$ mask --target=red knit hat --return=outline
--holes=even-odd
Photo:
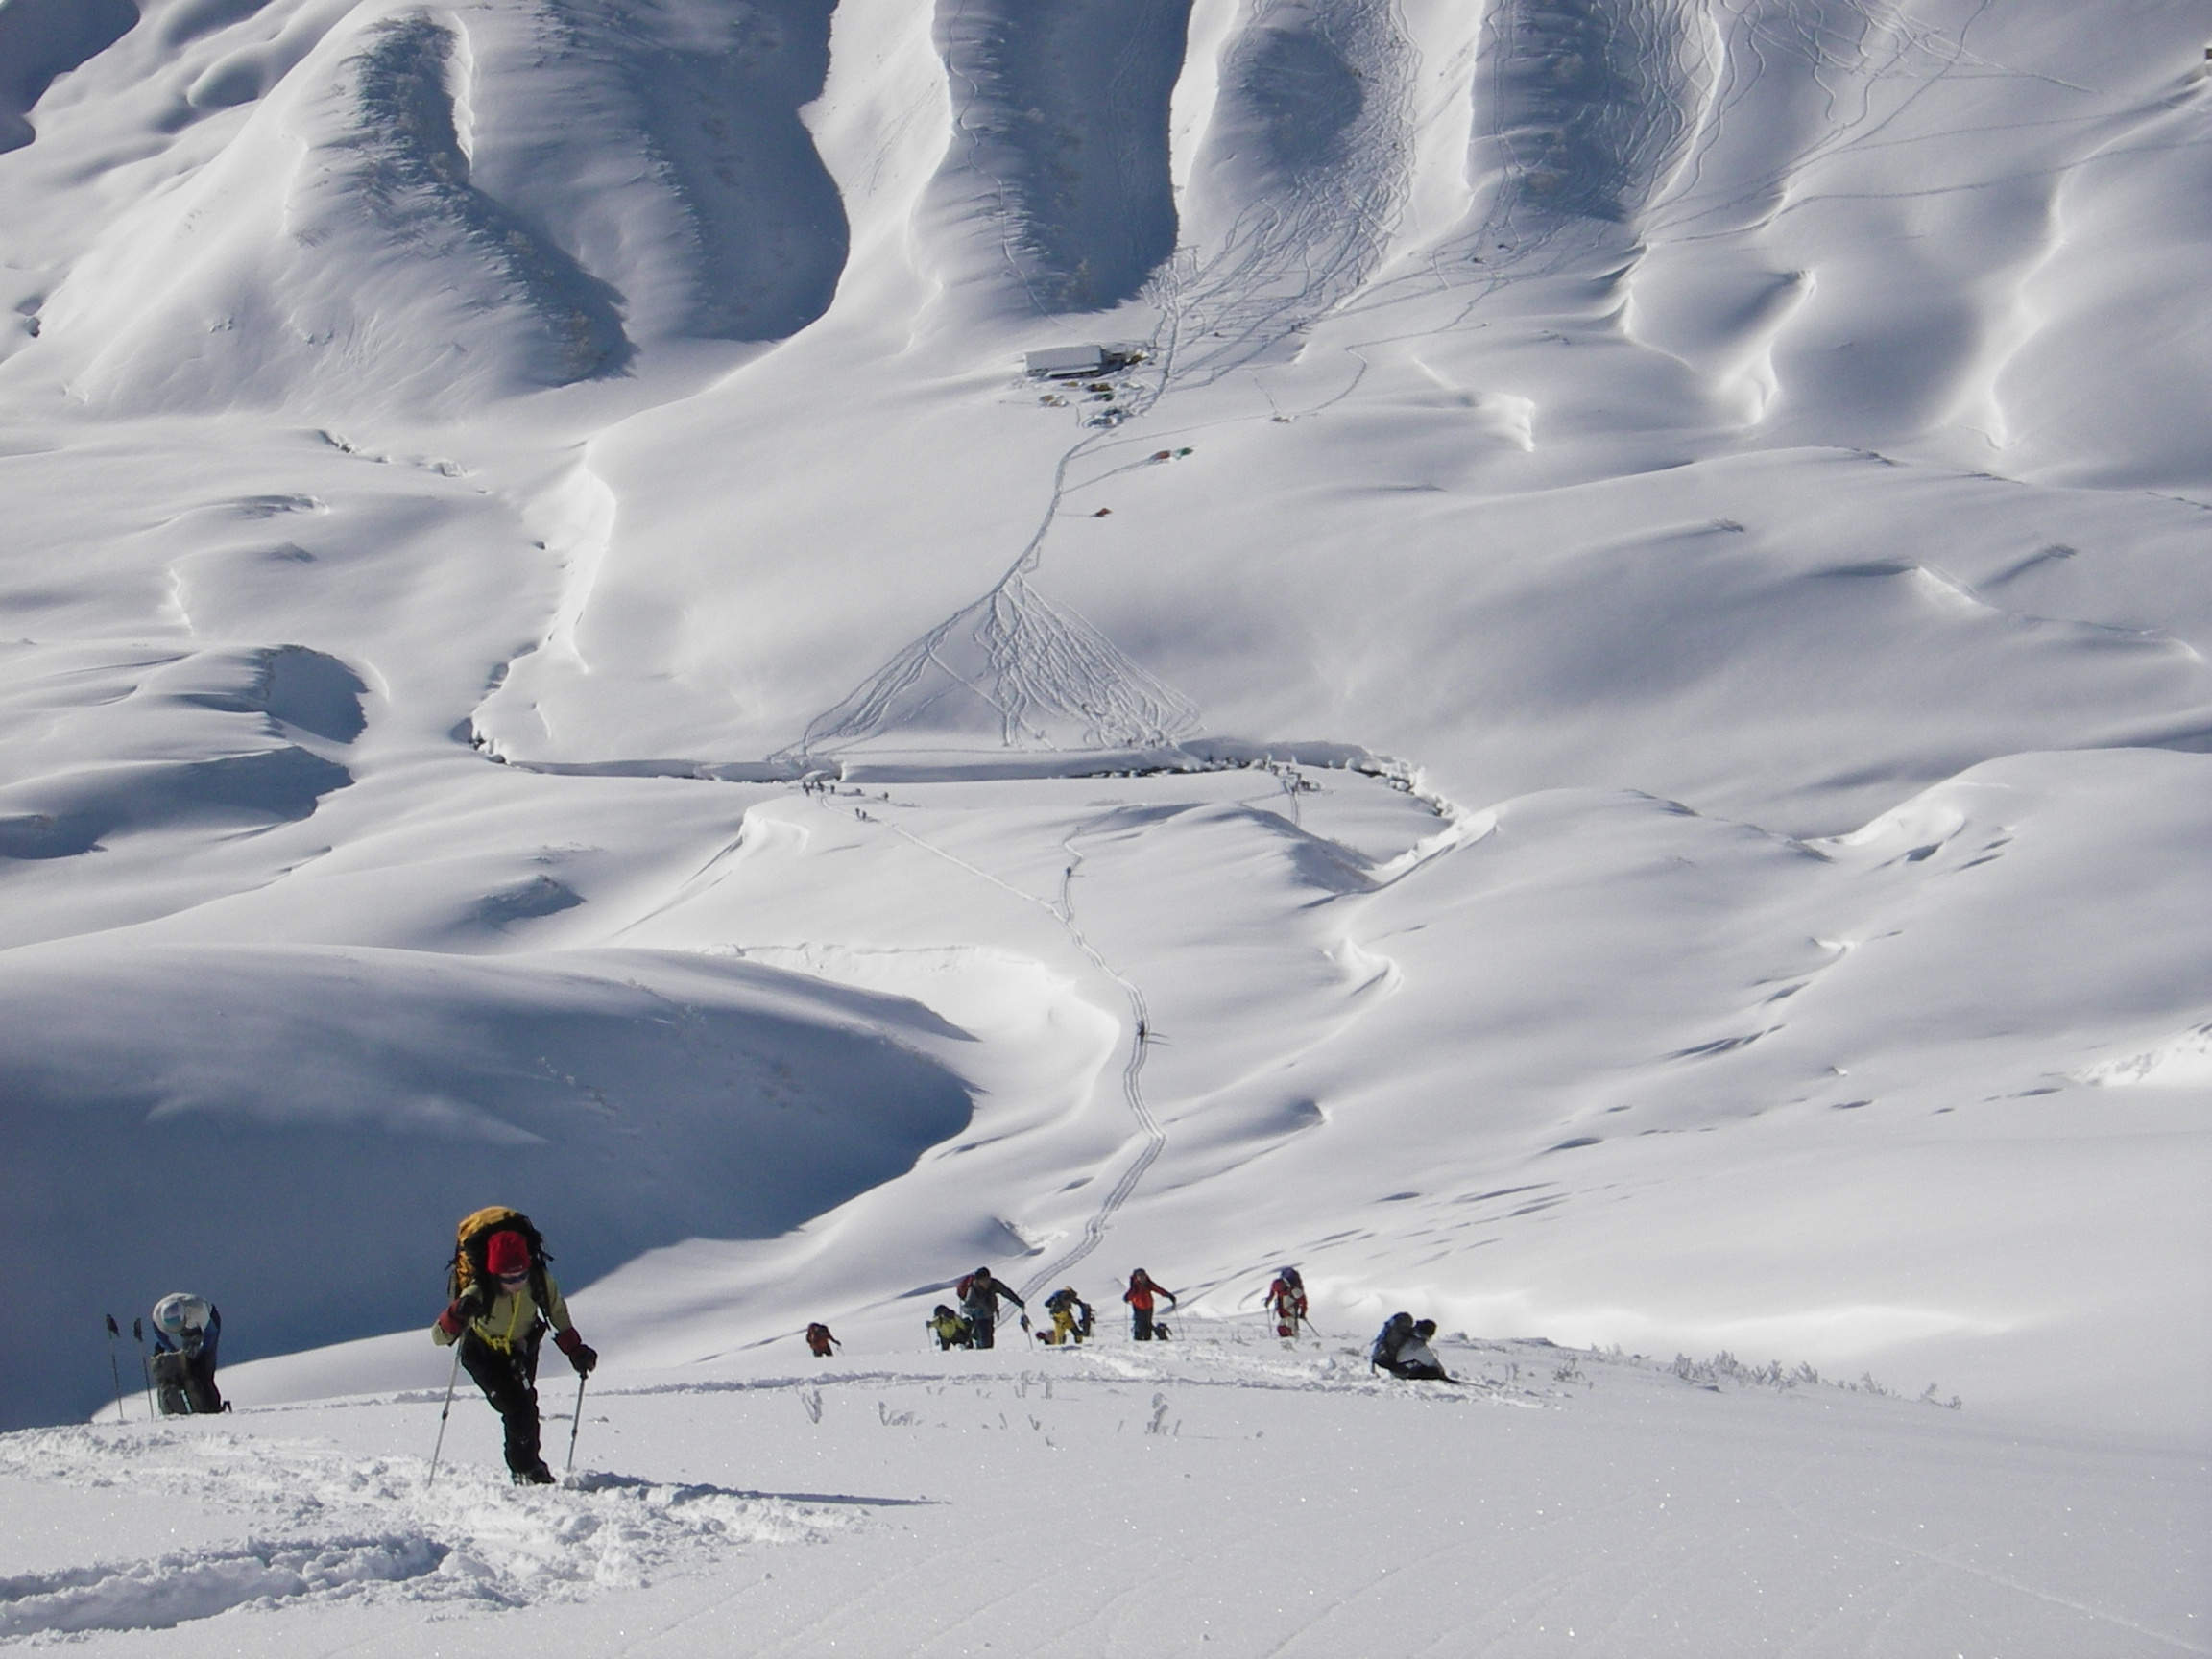
[[[521,1234],[512,1230],[504,1230],[493,1235],[486,1246],[486,1267],[493,1276],[503,1277],[526,1272],[531,1264],[529,1247]]]

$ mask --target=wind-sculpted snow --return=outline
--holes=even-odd
[[[847,252],[843,207],[797,111],[820,95],[827,71],[832,0],[781,0],[780,4],[733,5],[722,17],[709,12],[693,39],[637,55],[629,64],[652,138],[693,224],[698,242],[700,301],[695,328],[706,335],[739,340],[775,340],[797,332],[827,309]]]
[[[471,60],[472,162],[481,184],[621,292],[621,311],[634,338],[671,333],[747,341],[781,339],[812,323],[829,304],[848,251],[844,208],[798,111],[821,95],[829,56],[830,0],[716,1],[642,9],[610,0],[507,0],[498,8],[467,15]],[[631,171],[630,187],[612,192],[617,170]]]
[[[80,395],[105,407],[137,410],[301,403],[328,408],[449,407],[494,391],[560,384],[618,371],[631,355],[615,291],[475,184],[455,108],[460,38],[452,25],[415,12],[325,37],[276,93],[253,104],[237,142],[177,192],[140,203],[137,221],[103,239],[44,304],[35,359],[58,353]]]
[[[1169,174],[1167,107],[1181,63],[1191,0],[941,0],[939,24],[961,138],[954,159],[985,180],[1004,227],[1006,259],[1037,310],[1051,313],[1105,310],[1130,298],[1175,248],[1177,218]]]
[[[0,745],[0,859],[61,859],[102,848],[110,837],[183,825],[232,830],[307,818],[325,796],[351,783],[351,774],[337,760],[286,740],[299,734],[342,748],[363,731],[362,681],[338,660],[301,646],[257,651],[183,654],[167,661],[140,650],[27,652],[0,671],[0,696],[16,716],[15,730]],[[100,689],[87,699],[87,681]]]
[[[380,24],[351,62],[358,158],[346,181],[360,193],[373,220],[397,244],[432,259],[487,264],[498,285],[514,295],[543,329],[542,358],[531,366],[548,383],[557,384],[620,369],[631,351],[617,313],[618,297],[469,184],[469,162],[456,131],[450,79],[455,32],[425,14]]]

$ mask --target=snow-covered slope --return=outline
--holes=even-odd
[[[2201,0],[0,0],[0,1082],[9,1120],[0,1424],[82,1418],[108,1388],[100,1318],[187,1284],[223,1304],[232,1361],[247,1406],[443,1382],[426,1341],[452,1217],[504,1200],[543,1222],[610,1376],[699,1366],[828,1317],[862,1356],[914,1347],[918,1311],[980,1258],[1022,1287],[1104,1286],[1141,1262],[1225,1318],[1291,1259],[1345,1331],[1415,1304],[1478,1335],[1714,1352],[1952,1388],[2003,1418],[2205,1444],[2212,786],[2212,342],[2200,280],[2212,212]],[[1085,382],[1026,379],[1025,349],[1120,342],[1133,361]]]
[[[456,1404],[435,1482],[426,1482],[441,1393],[429,1389],[208,1419],[38,1429],[0,1438],[0,1532],[12,1575],[0,1582],[0,1640],[73,1635],[71,1651],[256,1656],[363,1648],[414,1654],[521,1644],[576,1654],[979,1655],[1017,1650],[1064,1659],[1478,1652],[1637,1659],[1792,1651],[1817,1656],[1950,1653],[2163,1655],[2202,1650],[2201,1496],[2164,1449],[2103,1437],[2022,1435],[1978,1413],[1796,1374],[1517,1343],[1445,1341],[1440,1354],[1470,1384],[1375,1382],[1346,1345],[1309,1340],[1287,1353],[1246,1322],[1185,1326],[1166,1347],[807,1360],[802,1349],[631,1378],[584,1397],[576,1474],[559,1489],[513,1490],[493,1476],[497,1423],[477,1401]]]

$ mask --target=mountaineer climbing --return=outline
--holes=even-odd
[[[535,1382],[541,1343],[546,1329],[581,1377],[591,1373],[598,1357],[575,1330],[558,1286],[545,1266],[549,1259],[540,1233],[525,1215],[502,1206],[474,1213],[460,1223],[449,1274],[450,1304],[433,1327],[432,1339],[442,1346],[459,1344],[458,1359],[503,1419],[505,1461],[516,1483],[548,1484],[556,1480],[541,1455],[541,1424]]]
[[[1026,1309],[1022,1299],[1002,1282],[996,1279],[988,1267],[980,1267],[958,1283],[956,1292],[970,1326],[974,1347],[987,1350],[994,1346],[998,1299],[1002,1297],[1013,1302],[1017,1307]]]
[[[1047,1345],[1080,1344],[1092,1335],[1094,1325],[1094,1311],[1090,1305],[1082,1301],[1071,1286],[1065,1286],[1046,1297],[1044,1307],[1053,1316],[1051,1331],[1036,1333],[1038,1339]]]
[[[1122,1299],[1131,1308],[1132,1336],[1137,1342],[1169,1337],[1170,1332],[1166,1326],[1155,1323],[1155,1303],[1157,1298],[1164,1298],[1170,1304],[1178,1303],[1176,1295],[1154,1283],[1143,1268],[1137,1268],[1132,1274]]]
[[[1281,1268],[1266,1292],[1264,1305],[1273,1316],[1277,1335],[1286,1339],[1294,1338],[1306,1321],[1309,1304],[1299,1272],[1295,1267],[1286,1266]]]

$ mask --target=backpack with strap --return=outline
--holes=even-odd
[[[526,1215],[506,1206],[491,1206],[473,1213],[458,1223],[456,1247],[448,1266],[449,1298],[457,1299],[474,1285],[493,1283],[485,1260],[490,1238],[496,1233],[509,1230],[520,1235],[529,1247],[531,1261],[529,1287],[541,1318],[548,1317],[549,1296],[544,1264],[550,1260],[541,1234]]]
[[[1399,1351],[1413,1335],[1413,1321],[1409,1313],[1401,1311],[1391,1316],[1374,1341],[1370,1357],[1371,1367],[1393,1365],[1396,1361]]]

